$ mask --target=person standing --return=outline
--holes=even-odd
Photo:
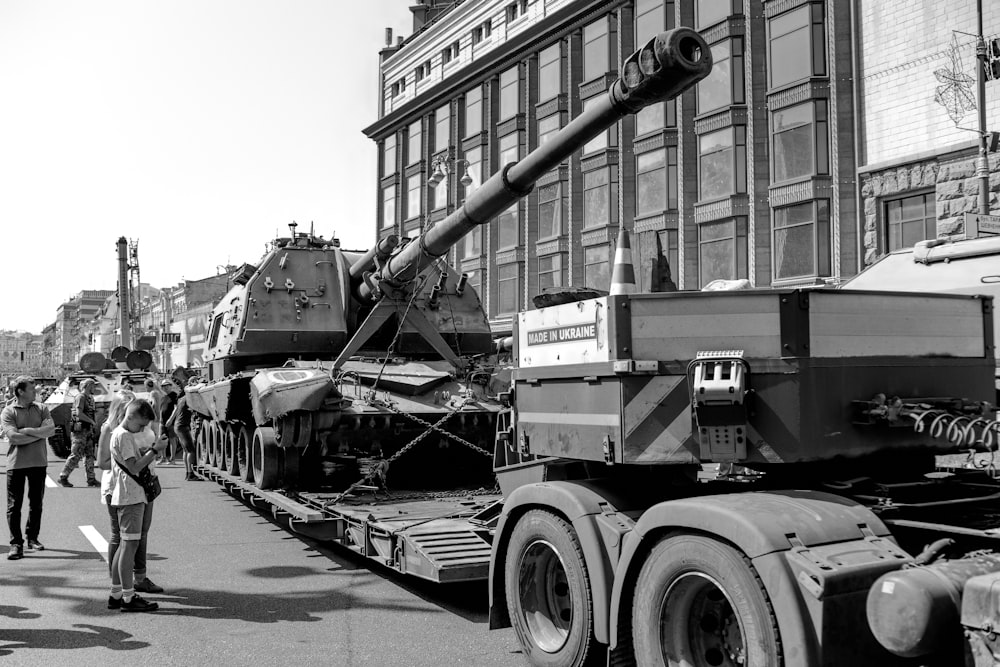
[[[84,467],[87,479],[87,485],[91,487],[99,487],[100,483],[95,476],[94,465],[95,461],[97,428],[96,417],[96,407],[93,396],[94,379],[88,378],[80,382],[80,392],[74,399],[71,416],[71,440],[72,444],[71,453],[57,481],[63,487],[73,487],[67,478],[77,467],[81,458],[84,460]]]
[[[20,523],[25,484],[28,488],[29,510],[25,532],[29,549],[39,551],[45,548],[38,540],[40,530],[47,461],[46,445],[48,438],[55,434],[55,426],[47,407],[35,402],[35,389],[33,380],[25,375],[14,379],[14,401],[0,411],[0,427],[9,444],[7,456],[7,518],[11,545],[7,555],[8,561],[23,558],[24,544]]]
[[[136,554],[142,538],[144,518],[147,508],[147,499],[143,487],[133,478],[152,463],[158,454],[166,448],[166,439],[164,433],[157,438],[147,426],[156,417],[149,402],[137,399],[130,402],[126,407],[124,421],[112,431],[110,442],[111,474],[110,487],[110,504],[116,513],[120,532],[121,544],[115,552],[112,562],[111,594],[108,600],[108,607],[126,612],[149,612],[158,610],[158,603],[147,601],[136,593],[133,572]]]
[[[164,380],[160,383],[163,394],[160,400],[159,422],[167,436],[168,440],[167,448],[162,456],[161,463],[172,464],[178,449],[177,438],[173,428],[165,426],[173,413],[178,400],[178,395],[174,387],[173,383],[168,380]]]
[[[194,472],[195,456],[194,440],[191,429],[192,411],[187,403],[187,391],[182,387],[181,392],[170,418],[164,425],[168,433],[173,432],[182,451],[182,455],[186,469],[185,481],[202,481]]]

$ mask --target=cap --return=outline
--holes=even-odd
[[[173,384],[169,381],[165,380],[160,383],[161,388],[162,387],[171,387],[172,385]]]

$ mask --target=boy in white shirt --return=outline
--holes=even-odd
[[[112,574],[112,584],[109,608],[119,608],[123,612],[139,612],[156,611],[159,605],[147,601],[135,593],[133,574],[134,559],[141,537],[143,519],[147,501],[144,489],[123,468],[136,476],[153,461],[158,454],[166,449],[167,443],[165,438],[158,438],[145,427],[156,417],[151,404],[142,400],[135,400],[128,404],[124,421],[111,434],[111,506],[117,510],[122,543],[114,557],[111,568]]]

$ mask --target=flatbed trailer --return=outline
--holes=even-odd
[[[275,518],[286,518],[292,531],[311,538],[334,543],[401,573],[440,583],[484,581],[488,578],[492,530],[499,513],[502,498],[499,493],[486,493],[481,490],[439,492],[360,490],[346,498],[339,498],[339,493],[323,492],[265,490],[212,466],[201,464],[194,469],[201,477],[219,484],[231,494],[254,507],[268,509]]]

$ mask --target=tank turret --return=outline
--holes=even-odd
[[[676,97],[709,74],[712,65],[711,52],[701,36],[692,29],[683,27],[657,35],[625,61],[620,78],[614,82],[605,95],[551,138],[520,161],[509,165],[478,188],[460,208],[390,257],[378,272],[367,276],[358,289],[358,298],[374,303],[388,290],[407,283],[444,254],[475,227],[485,223],[531,191],[535,182],[598,134],[628,114],[635,113],[651,103]]]

